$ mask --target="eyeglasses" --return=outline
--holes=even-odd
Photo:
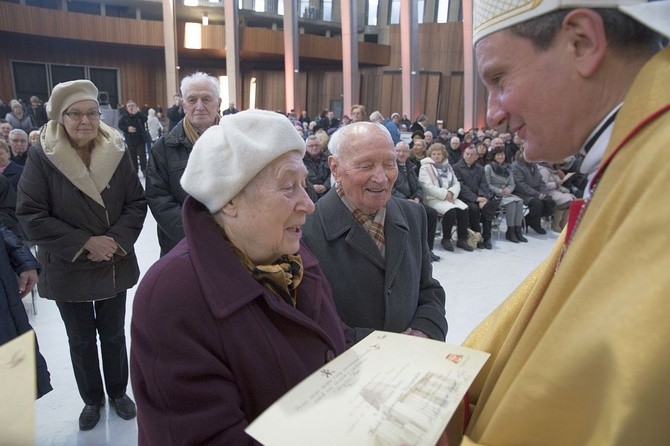
[[[84,116],[90,121],[96,121],[100,119],[101,112],[97,110],[95,111],[91,111],[84,113],[77,111],[64,112],[64,115],[67,115],[71,119],[77,121],[81,121]]]

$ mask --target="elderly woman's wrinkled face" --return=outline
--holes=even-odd
[[[70,139],[74,143],[76,147],[84,147],[97,137],[100,123],[100,113],[98,103],[92,100],[77,101],[69,107],[64,113],[63,120],[63,124]]]
[[[4,145],[0,147],[0,166],[6,166],[10,161],[10,155],[9,150],[6,149]]]
[[[320,140],[317,138],[309,138],[306,143],[306,149],[309,154],[313,157],[318,157],[322,152],[322,148]]]
[[[435,163],[440,164],[441,164],[444,158],[443,154],[441,150],[434,150],[430,152],[430,157]]]
[[[364,120],[363,111],[360,107],[354,107],[356,108],[352,108],[351,114],[351,118],[350,116],[352,122],[359,122]]]
[[[32,147],[36,146],[39,140],[39,131],[35,130],[33,130],[29,135],[29,142]]]
[[[0,135],[1,135],[3,139],[7,140],[9,136],[9,134],[12,129],[11,125],[7,122],[0,124]]]
[[[23,116],[24,111],[21,105],[14,105],[16,106],[12,107],[13,114],[20,118]]]
[[[306,220],[306,216],[314,211],[314,205],[305,190],[307,171],[299,152],[291,151],[277,158],[269,165],[239,194],[221,211],[230,215],[229,205],[234,208],[235,217],[226,219],[225,230],[231,241],[256,264],[270,264],[284,255],[297,253],[300,247],[301,229]]]
[[[424,158],[425,156],[426,143],[422,140],[415,140],[413,145],[412,148],[412,154],[415,158],[420,159]]]

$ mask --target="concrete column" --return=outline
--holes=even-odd
[[[239,24],[237,0],[224,0],[225,29],[226,73],[228,82],[229,98],[230,102],[235,102],[237,108],[242,110],[241,83],[241,78],[239,64]],[[224,109],[228,104],[223,104]]]
[[[350,114],[352,105],[358,104],[360,99],[360,78],[358,66],[358,42],[357,19],[357,0],[345,0],[340,3],[341,8],[342,28],[343,92],[343,114]]]
[[[417,3],[412,0],[401,0],[400,7],[400,23],[401,35],[400,39],[401,49],[402,109],[402,113],[405,114],[412,120],[419,114],[423,112],[418,93],[418,68],[419,48],[417,8]]]
[[[463,0],[463,27],[464,63],[464,128],[467,130],[474,127],[482,127],[486,126],[487,97],[485,88],[478,76],[475,57],[474,57],[472,28],[473,20],[472,0]]]
[[[285,112],[289,112],[293,108],[299,117],[301,111],[299,89],[299,44],[298,21],[297,0],[285,0],[284,5],[283,27],[285,78]]]
[[[177,51],[176,13],[174,0],[162,0],[163,23],[164,43],[165,69],[166,77],[166,94],[165,103],[168,108],[173,104],[173,95],[178,92]]]

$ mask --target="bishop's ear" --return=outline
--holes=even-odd
[[[590,77],[597,71],[605,56],[608,46],[604,25],[602,18],[598,13],[590,9],[578,8],[567,14],[562,23],[562,30],[568,40],[577,71],[584,77]]]

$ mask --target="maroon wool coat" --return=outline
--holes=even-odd
[[[257,444],[243,432],[245,427],[265,409],[292,387],[345,349],[345,327],[337,315],[329,286],[313,254],[303,245],[300,250],[304,265],[304,276],[298,290],[297,309],[261,286],[243,266],[223,239],[218,227],[205,207],[190,197],[185,202],[182,213],[186,237],[175,248],[153,265],[141,282],[135,296],[131,328],[131,378],[138,411],[139,445],[199,444],[238,445]]]

